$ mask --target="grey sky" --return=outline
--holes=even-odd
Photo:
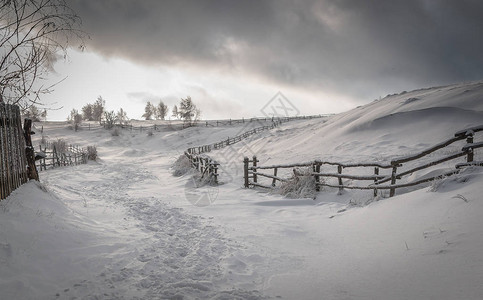
[[[407,89],[483,79],[483,1],[453,0],[362,1],[354,0],[292,1],[276,0],[272,1],[230,0],[194,1],[122,0],[68,0],[70,4],[83,19],[83,27],[91,36],[87,49],[109,57],[118,57],[148,66],[173,66],[182,70],[185,66],[191,68],[215,70],[221,74],[229,73],[276,85],[282,90],[286,87],[317,93],[321,91],[338,93],[362,101],[369,101],[382,95]]]

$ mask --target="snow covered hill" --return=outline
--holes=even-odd
[[[44,124],[44,136],[49,139],[61,138],[83,145],[97,144],[100,160],[84,165],[40,172],[41,183],[29,182],[0,203],[0,299],[338,299],[483,299],[483,230],[483,171],[481,167],[467,168],[459,174],[434,182],[428,187],[364,205],[367,195],[350,191],[340,194],[335,190],[325,189],[314,199],[288,199],[276,193],[268,193],[242,187],[242,156],[256,154],[263,163],[282,163],[327,159],[342,161],[383,161],[417,152],[450,137],[460,129],[483,124],[483,82],[426,89],[393,95],[328,119],[289,122],[271,131],[267,131],[227,148],[209,153],[224,165],[220,179],[225,184],[215,187],[193,188],[192,173],[177,178],[171,175],[173,162],[189,147],[215,142],[236,135],[257,125],[248,123],[235,126],[190,128],[181,131],[163,130],[154,133],[122,131],[118,137],[103,129],[76,132],[54,124]],[[206,206],[193,205],[199,197],[209,197],[213,204]],[[477,159],[482,160],[482,151],[476,151]]]

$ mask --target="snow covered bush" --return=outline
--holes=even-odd
[[[315,178],[311,174],[313,170],[310,167],[306,168],[298,168],[294,169],[294,173],[291,178],[281,184],[279,192],[289,198],[315,198],[316,194],[316,189]]]
[[[67,145],[64,139],[57,139],[56,141],[52,142],[52,148],[56,147],[55,148],[58,153],[63,153],[67,151]]]
[[[191,171],[191,162],[184,154],[180,156],[173,165],[172,167],[173,171],[173,175],[177,177],[182,176]]]
[[[118,136],[120,135],[120,131],[117,127],[115,128],[111,131],[111,135],[114,136]]]
[[[97,158],[97,150],[96,146],[88,146],[87,149],[87,156],[88,160],[94,160],[94,162]]]

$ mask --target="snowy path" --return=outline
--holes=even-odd
[[[197,299],[201,298],[228,299],[258,299],[262,297],[257,288],[261,280],[243,265],[233,254],[240,253],[239,245],[223,237],[219,229],[212,225],[209,219],[189,215],[183,209],[173,207],[169,205],[171,195],[164,193],[149,196],[143,194],[143,186],[150,185],[165,186],[162,182],[142,165],[150,158],[143,157],[136,163],[104,163],[49,171],[42,174],[44,185],[62,198],[76,213],[97,223],[97,227],[110,232],[111,238],[105,241],[110,244],[102,247],[97,246],[98,256],[109,256],[109,264],[93,270],[94,274],[75,283],[71,286],[66,286],[60,296],[64,297],[128,299],[132,298],[153,299]],[[82,257],[83,251],[93,246],[86,243],[78,255]]]

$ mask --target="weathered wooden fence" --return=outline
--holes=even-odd
[[[211,144],[188,148],[185,152],[185,155],[192,161],[192,167],[203,173],[203,177],[206,172],[215,178],[215,182],[218,182],[218,169],[220,164],[211,159],[210,157],[204,154],[213,150],[220,149],[239,142],[244,139],[248,138],[248,137],[257,133],[275,128],[283,123],[295,120],[312,119],[325,117],[328,115],[315,115],[311,116],[306,116],[286,117],[282,118],[278,117],[266,118],[257,118],[247,119],[246,122],[262,121],[266,121],[270,122],[270,125],[261,126],[242,133],[232,138],[228,138],[219,142]],[[244,123],[246,119],[230,120],[228,125]],[[216,121],[218,125],[220,121]],[[207,122],[205,126],[209,126]]]
[[[38,175],[35,166],[30,136],[31,132],[31,120],[26,119],[23,131],[19,107],[14,105],[5,104],[0,102],[0,193],[0,200],[6,198],[13,191],[21,185],[25,183],[30,179],[38,179]]]
[[[69,166],[83,164],[87,163],[88,159],[88,151],[84,148],[78,146],[72,145],[66,145],[63,140],[59,140],[54,142],[46,142],[42,145],[39,145],[39,149],[42,156],[38,158],[37,165],[40,171],[64,166]]]
[[[303,116],[278,118],[266,118],[264,119],[270,121],[270,125],[261,126],[248,131],[242,133],[234,137],[226,139],[216,143],[204,145],[196,147],[187,148],[187,152],[193,154],[200,154],[223,148],[236,143],[240,142],[240,141],[260,132],[273,129],[279,126],[284,123],[291,121],[305,119],[321,118],[326,115],[315,115],[313,116]],[[249,119],[252,120],[260,120],[258,119]]]
[[[219,164],[208,156],[192,154],[185,151],[185,156],[189,159],[191,163],[191,167],[197,170],[202,174],[201,178],[212,178],[214,184],[218,184],[218,168]]]
[[[348,189],[374,190],[374,196],[377,196],[378,190],[389,190],[389,197],[394,196],[396,189],[411,187],[435,180],[453,174],[458,173],[462,167],[474,165],[483,165],[483,161],[474,161],[474,150],[483,147],[483,142],[474,143],[474,136],[476,132],[483,131],[483,125],[457,132],[453,137],[443,142],[414,155],[398,158],[393,160],[386,164],[376,163],[351,163],[351,164],[318,160],[311,162],[295,164],[260,166],[259,161],[255,156],[251,159],[244,157],[244,185],[247,189],[252,186],[267,188],[275,187],[277,182],[285,182],[290,179],[279,176],[280,169],[292,169],[294,178],[302,175],[296,168],[310,168],[310,174],[314,179],[317,191],[323,186],[339,188],[339,190]],[[426,177],[424,176],[411,181],[397,184],[397,181],[418,171],[429,168],[461,157],[466,157],[466,162],[456,164],[454,169],[445,173]],[[450,145],[463,140],[467,141],[460,150],[450,155],[447,155],[432,161],[428,161],[418,164],[418,160]],[[343,174],[343,169],[353,169],[356,168],[362,168],[366,170],[370,170],[370,173],[366,171],[366,175],[356,174]],[[321,167],[328,166],[337,167],[337,172],[321,172]],[[351,185],[355,181],[370,181],[372,184],[364,185]],[[270,179],[270,184],[260,182],[261,177]],[[391,173],[384,175],[379,174],[381,169],[383,170],[387,169]],[[329,178],[337,178],[337,184],[329,183]],[[406,170],[402,169],[405,164],[410,165]],[[349,183],[344,183],[343,179],[352,181]],[[382,185],[389,182],[390,184]]]

